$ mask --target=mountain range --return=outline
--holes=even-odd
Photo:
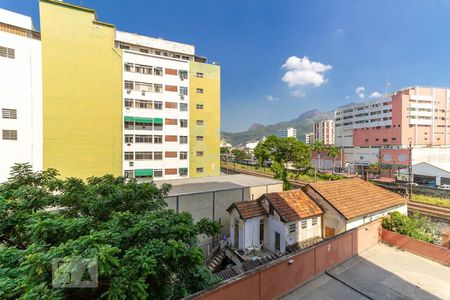
[[[263,137],[275,134],[275,131],[292,127],[297,130],[297,139],[304,141],[305,139],[305,134],[313,131],[313,124],[316,122],[328,119],[334,119],[334,111],[330,112],[321,112],[315,109],[303,113],[298,117],[289,121],[285,121],[270,125],[254,124],[250,126],[248,130],[240,132],[221,132],[221,137],[234,146],[240,145],[251,141],[255,141],[259,140]]]

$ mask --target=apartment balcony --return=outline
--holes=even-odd
[[[410,95],[410,99],[412,100],[427,101],[433,101],[433,97],[431,96],[415,95]]]
[[[410,102],[409,107],[409,108],[416,109],[433,109],[433,105],[430,101],[430,103],[418,103]]]

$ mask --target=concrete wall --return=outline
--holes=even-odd
[[[373,221],[374,220],[379,219],[395,211],[399,212],[403,214],[407,215],[407,207],[406,202],[404,203],[406,204],[395,207],[390,208],[370,214],[366,216],[362,217],[358,217],[347,221],[346,228],[346,230],[349,230],[358,227],[362,225]]]
[[[57,168],[63,177],[78,177],[83,179],[95,175],[112,174],[118,176],[122,174],[122,50],[114,48],[115,30],[114,26],[96,20],[95,11],[55,0],[40,0],[40,19],[42,50],[43,108],[43,147],[44,151],[43,164],[44,168]]]
[[[381,222],[379,220],[328,239],[327,239],[311,247],[299,252],[286,256],[246,273],[238,277],[232,278],[216,286],[188,297],[188,299],[235,300],[246,299],[265,300],[278,298],[283,295],[321,274],[326,270],[335,266],[366,250],[379,242],[381,235]]]
[[[422,241],[416,240],[410,237],[386,230],[382,228],[382,240],[386,243],[398,248],[424,257],[438,262],[445,265],[450,266],[450,249],[445,248]]]

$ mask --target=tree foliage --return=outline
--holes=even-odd
[[[232,150],[231,153],[234,157],[235,160],[242,160],[250,158],[250,156],[244,151],[236,148]]]
[[[393,212],[390,216],[383,218],[382,226],[386,229],[397,233],[409,236],[413,238],[431,243],[435,243],[437,241],[437,237],[434,233],[433,227],[431,225],[429,218],[420,215],[416,213],[410,217],[401,213],[397,212]]]
[[[76,178],[59,179],[57,170],[52,169],[33,173],[30,165],[22,164],[13,167],[10,180],[0,186],[0,286],[0,298],[41,299],[91,299],[103,297],[109,299],[145,299],[149,298],[164,299],[178,299],[211,285],[218,280],[203,265],[203,252],[197,245],[197,235],[202,234],[212,235],[218,233],[218,223],[204,219],[195,224],[189,213],[179,213],[166,209],[165,199],[170,188],[169,184],[158,187],[153,183],[139,183],[110,175],[88,178],[86,182]],[[98,288],[70,289],[52,288],[52,259],[60,258],[67,260],[81,258],[96,258],[98,262]]]
[[[264,142],[260,142],[254,149],[254,154],[261,165],[263,165],[265,161],[272,160],[271,169],[275,173],[275,178],[283,180],[285,190],[290,188],[290,184],[287,178],[288,174],[287,168],[289,163],[298,170],[305,172],[311,168],[311,155],[310,148],[305,143],[298,141],[294,138],[282,138],[272,135],[267,138]]]

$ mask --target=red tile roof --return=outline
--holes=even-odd
[[[406,203],[406,200],[400,195],[358,178],[324,182],[312,183],[308,185],[318,193],[347,219],[351,219],[355,217],[362,216]]]
[[[246,220],[251,218],[260,216],[267,215],[267,212],[261,203],[257,200],[253,200],[251,201],[235,202],[226,210],[231,213],[232,208],[236,208],[238,212],[242,219]]]
[[[283,222],[289,222],[322,214],[323,212],[319,206],[312,200],[301,189],[272,193],[267,193],[259,198],[266,198],[275,209],[280,216]]]

